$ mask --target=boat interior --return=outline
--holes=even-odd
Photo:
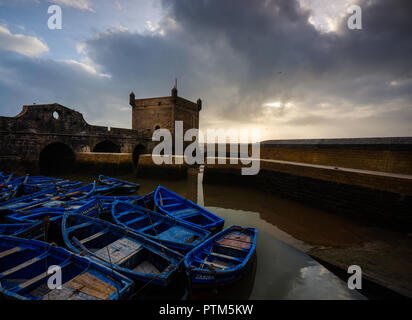
[[[192,265],[197,268],[203,269],[207,268],[222,269],[233,268],[242,263],[249,253],[249,250],[252,246],[252,236],[237,231],[233,231],[203,247],[199,248],[192,256]]]
[[[172,197],[163,196],[161,203],[164,204],[160,207],[164,210],[168,212],[175,217],[191,223],[196,225],[205,226],[210,224],[214,222],[210,217],[205,216],[200,208],[190,207],[185,204],[184,201],[179,201],[179,199]]]
[[[198,243],[201,239],[200,234],[195,231],[172,223],[163,219],[157,215],[150,215],[150,212],[146,212],[142,207],[140,211],[137,207],[134,211],[125,211],[117,214],[116,217],[120,223],[127,225],[127,227],[138,232],[144,233],[146,235],[152,236],[167,241],[179,241],[185,243]]]
[[[94,257],[107,263],[142,273],[147,273],[160,274],[170,265],[169,261],[148,247],[134,239],[127,237],[126,232],[116,232],[104,225],[96,224],[89,222],[85,222],[71,226],[66,229],[68,233],[68,237],[76,247],[81,250],[84,246]]]
[[[119,281],[103,277],[102,273],[96,270],[88,270],[88,263],[80,263],[70,258],[72,257],[58,249],[42,248],[46,251],[42,252],[41,248],[29,248],[17,246],[13,247],[0,247],[0,281],[1,287],[15,294],[32,299],[63,299],[72,298],[101,299],[106,299],[121,285]],[[61,268],[61,273],[63,286],[63,290],[55,289],[50,289],[47,283],[49,267],[57,265]],[[84,281],[88,278],[94,278],[93,281]]]

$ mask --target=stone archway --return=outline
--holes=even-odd
[[[67,145],[63,143],[58,142],[54,142],[44,147],[40,153],[39,160],[39,167],[41,172],[47,174],[59,172],[67,172],[72,170],[74,166],[75,160],[75,155],[72,149]]]
[[[103,152],[110,153],[120,153],[120,147],[116,144],[109,140],[105,140],[99,143],[94,147],[92,152],[100,152],[105,153]]]

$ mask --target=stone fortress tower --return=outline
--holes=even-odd
[[[176,85],[171,91],[171,96],[150,98],[136,99],[134,93],[130,93],[130,100],[129,102],[132,108],[132,129],[142,133],[145,136],[151,136],[156,129],[169,129],[174,139],[175,132],[175,121],[183,121],[183,135],[188,129],[195,128],[199,129],[199,113],[202,108],[202,102],[199,98],[196,103],[178,96],[178,91]]]

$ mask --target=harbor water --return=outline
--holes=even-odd
[[[180,275],[170,289],[159,288],[152,286],[140,287],[134,298],[139,299],[366,299],[355,290],[348,289],[347,283],[338,277],[305,253],[311,246],[278,227],[276,211],[301,206],[260,192],[233,186],[226,186],[203,184],[203,171],[189,169],[187,180],[174,180],[158,177],[152,179],[138,178],[131,174],[114,177],[139,183],[141,186],[137,194],[141,195],[151,192],[160,184],[204,207],[219,216],[225,219],[225,227],[232,225],[238,225],[246,227],[254,227],[258,229],[258,238],[256,256],[252,265],[246,276],[236,283],[229,286],[205,290],[193,290],[189,289],[184,275]],[[83,174],[79,175],[61,175],[58,177],[89,182],[97,178],[93,175]],[[307,214],[312,214],[309,208]],[[279,221],[282,226],[285,221]]]

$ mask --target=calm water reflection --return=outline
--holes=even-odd
[[[359,293],[348,289],[346,283],[341,280],[302,251],[311,247],[307,244],[295,238],[290,234],[283,231],[295,227],[299,233],[299,224],[305,222],[305,212],[301,212],[300,216],[293,210],[293,206],[300,205],[274,197],[275,196],[241,188],[202,184],[202,173],[191,169],[187,180],[177,181],[158,179],[153,180],[137,178],[130,176],[119,176],[119,178],[141,183],[139,194],[144,194],[154,190],[156,186],[160,184],[203,206],[225,219],[225,227],[233,224],[258,228],[257,255],[252,267],[244,278],[234,285],[216,290],[194,291],[188,298],[184,276],[179,280],[179,284],[170,292],[145,289],[145,298],[158,298],[223,299],[364,299]],[[296,226],[289,226],[285,229],[281,227],[292,222],[281,219],[283,214],[296,215]],[[76,178],[85,181],[94,179],[76,176]],[[282,215],[276,214],[281,209]]]

